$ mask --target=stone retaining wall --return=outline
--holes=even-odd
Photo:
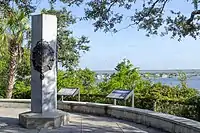
[[[1,107],[10,108],[30,108],[31,106],[30,101],[31,103],[31,99],[0,99],[0,109]]]
[[[134,108],[121,106],[117,106],[106,104],[92,103],[84,102],[66,101],[62,101],[64,102],[59,101],[58,104],[58,109],[68,112],[73,112],[84,113],[102,116],[107,116],[125,120],[130,121],[148,126],[166,131],[170,132],[171,133],[200,133],[200,122],[184,118],[166,114],[154,112],[152,111]],[[30,107],[30,99],[0,99],[0,107],[8,107],[21,108],[25,108]]]

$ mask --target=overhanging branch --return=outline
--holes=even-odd
[[[155,6],[160,0],[156,0],[152,5],[148,13],[147,14],[149,15]]]
[[[148,17],[157,4],[158,2],[159,4],[160,0],[156,0],[151,6],[148,13],[147,14]],[[163,13],[163,11],[166,5],[169,0],[165,0],[161,2],[163,2],[163,3],[160,9],[160,13]]]
[[[165,0],[163,4],[160,12],[162,13],[168,1],[169,0]]]
[[[195,15],[196,15],[200,14],[200,10],[196,10],[192,12],[190,18],[188,19],[186,23],[189,24],[194,20]]]

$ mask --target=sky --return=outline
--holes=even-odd
[[[88,68],[94,70],[114,70],[115,66],[124,58],[129,59],[134,66],[138,67],[142,70],[154,70],[177,69],[200,69],[200,41],[189,37],[185,38],[180,42],[177,41],[177,39],[172,39],[168,36],[163,37],[157,36],[145,37],[145,31],[137,31],[137,28],[129,28],[121,31],[115,34],[107,33],[100,31],[94,32],[94,28],[91,21],[82,21],[70,27],[74,33],[73,35],[77,37],[84,35],[88,37],[90,41],[89,45],[90,47],[90,51],[82,55],[80,59],[80,68]],[[185,1],[187,0],[181,2],[176,0],[173,0],[173,2],[168,4],[166,11],[172,10],[181,11],[185,14],[189,16],[191,11],[193,10],[193,6]],[[79,17],[84,15],[83,8],[72,7],[70,9],[73,15]],[[44,7],[48,7],[47,1],[43,1],[38,8],[38,12]],[[129,22],[125,20],[119,27],[125,27]],[[126,12],[120,9],[116,9],[117,11],[126,13],[127,16],[133,12]],[[137,4],[135,8],[140,8],[141,4]],[[60,2],[57,7],[61,6]]]

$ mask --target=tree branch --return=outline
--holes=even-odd
[[[165,0],[165,1],[161,9],[161,14],[163,12],[164,8],[165,7],[167,2],[169,1],[167,0]]]
[[[152,5],[148,13],[148,15],[149,15],[155,6],[160,0],[156,0]]]
[[[133,27],[134,24],[129,24],[129,25],[118,30],[117,32],[121,31],[130,27]]]
[[[112,2],[111,2],[109,7],[108,7],[107,11],[108,13],[111,9],[113,5],[114,7],[114,4],[118,1],[116,0]]]
[[[200,14],[200,10],[196,10],[192,12],[190,18],[185,22],[188,24],[190,24],[194,19],[195,15],[196,15]]]

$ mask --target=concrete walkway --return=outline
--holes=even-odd
[[[104,117],[100,117],[82,114],[80,114],[70,113],[70,122],[69,124],[58,129],[45,129],[31,130],[23,128],[21,128],[18,124],[18,114],[24,112],[29,111],[29,109],[13,108],[0,108],[0,133],[164,133],[164,132],[150,128],[146,127],[142,125],[115,119],[111,118]]]

